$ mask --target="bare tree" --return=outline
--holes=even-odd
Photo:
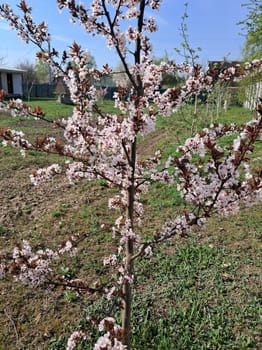
[[[35,64],[34,64],[27,59],[26,60],[21,62],[16,65],[16,67],[23,70],[24,71],[23,76],[23,88],[24,94],[27,98],[28,100],[30,99],[30,95],[33,85],[33,84],[37,82],[37,77],[35,69]]]

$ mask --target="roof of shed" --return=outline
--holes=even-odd
[[[15,73],[22,73],[26,71],[21,69],[10,67],[4,66],[0,66],[0,72]]]

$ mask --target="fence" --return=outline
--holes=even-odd
[[[246,99],[244,103],[244,107],[250,109],[250,110],[254,110],[257,106],[258,101],[259,97],[262,97],[262,82],[257,82],[257,83],[250,85],[247,89],[246,87],[245,95]]]
[[[33,85],[29,87],[25,86],[23,88],[25,98],[31,97],[36,98],[47,98],[54,97],[54,85],[52,84],[33,84]]]

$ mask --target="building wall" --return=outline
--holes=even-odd
[[[22,76],[23,75],[15,73],[17,74],[13,74],[13,82],[14,94],[18,94],[21,95],[23,94],[22,83]]]
[[[2,72],[0,72],[1,76],[1,88],[7,92],[7,77],[6,73]]]
[[[16,73],[0,72],[0,88],[4,90],[9,94],[14,95],[21,95],[23,94],[22,81],[22,74]],[[12,89],[13,91],[10,90],[10,86],[8,83],[8,77],[7,79],[8,74],[10,75],[11,73],[12,81]]]

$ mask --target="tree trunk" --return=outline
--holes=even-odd
[[[131,325],[132,303],[132,288],[131,284],[129,280],[125,280],[123,287],[124,302],[122,314],[122,327],[124,331],[125,339],[124,343],[127,347],[127,350],[130,350],[131,332]],[[128,270],[128,275],[132,275],[133,273],[133,262],[129,260],[133,254],[132,255],[133,249],[133,242],[134,241],[130,240],[126,243],[126,262],[125,267],[127,272]]]
[[[131,332],[131,324],[132,302],[132,282],[128,278],[124,280],[123,289],[123,295],[124,301],[122,315],[122,327],[124,332],[125,338],[124,344],[127,346],[127,350],[130,350]],[[135,177],[136,157],[137,147],[135,139],[131,146],[130,163],[131,168],[132,166],[131,184],[128,190],[128,205],[126,213],[126,218],[130,221],[131,227],[133,230],[134,210],[135,188]],[[132,257],[134,252],[134,242],[132,238],[129,238],[126,243],[125,250],[125,273],[128,277],[132,277],[134,273],[133,269],[134,269]]]

